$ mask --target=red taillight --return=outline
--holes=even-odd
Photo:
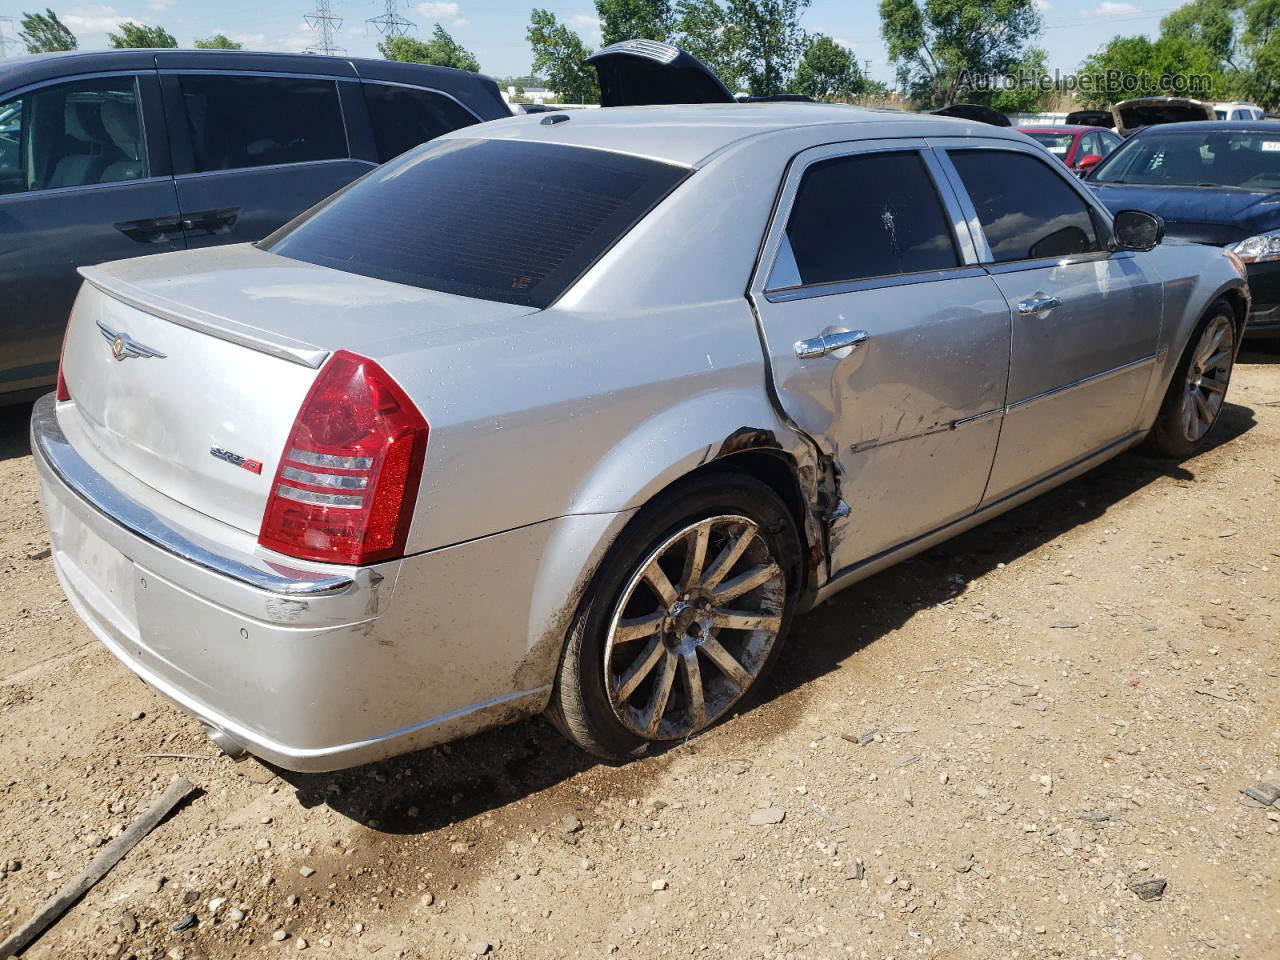
[[[259,536],[260,545],[296,558],[355,565],[376,563],[403,555],[428,439],[428,422],[392,378],[372,360],[341,350],[333,355],[319,374],[301,408],[277,468]]]

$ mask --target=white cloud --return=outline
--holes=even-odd
[[[456,27],[465,27],[470,22],[461,15],[460,5],[455,2],[424,2],[419,4],[414,8],[423,18],[432,21],[444,23]]]
[[[1039,12],[1045,12],[1052,9],[1052,3],[1048,0],[1034,0],[1034,5]]]
[[[594,45],[602,42],[601,27],[601,21],[598,16],[587,14],[573,14],[566,19],[566,24],[586,36],[587,42]]]
[[[118,30],[121,24],[130,21],[144,24],[148,22],[142,18],[121,15],[114,7],[99,5],[75,6],[59,16],[62,22],[75,33],[105,33]]]
[[[151,0],[148,4],[149,9],[156,11],[162,11],[166,10],[173,5],[174,0]]]
[[[281,37],[275,43],[273,48],[287,52],[300,53],[319,41],[319,33],[311,29],[305,22],[298,23],[292,32]]]
[[[243,48],[250,50],[260,50],[265,48],[267,36],[262,33],[238,33],[229,31],[224,28],[216,28],[210,32],[209,36],[214,36],[220,34],[230,40],[241,44]]]
[[[1127,16],[1141,13],[1140,9],[1131,3],[1117,2],[1113,0],[1103,0],[1097,7],[1091,10],[1083,11],[1081,15],[1087,17],[1110,17]]]

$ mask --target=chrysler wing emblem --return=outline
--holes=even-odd
[[[115,331],[99,321],[97,325],[103,337],[110,344],[112,355],[117,361],[133,358],[166,358],[166,354],[149,347],[135,340],[128,334],[122,331]]]

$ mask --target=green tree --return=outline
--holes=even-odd
[[[1175,38],[1209,51],[1226,67],[1234,69],[1239,56],[1237,31],[1238,15],[1244,3],[1240,0],[1193,0],[1168,14],[1161,22],[1161,37]]]
[[[450,67],[479,73],[480,65],[474,55],[455,41],[452,37],[440,24],[436,24],[430,39],[426,41],[407,36],[390,37],[378,43],[378,48],[385,58],[390,60]]]
[[[150,26],[130,21],[120,24],[119,33],[108,33],[109,46],[116,49],[129,48],[174,48],[178,46],[176,39],[163,28]]]
[[[1220,71],[1220,63],[1213,52],[1182,37],[1161,36],[1154,41],[1145,36],[1116,36],[1082,64],[1081,73],[1102,79],[1105,85],[1100,89],[1086,92],[1079,98],[1088,106],[1105,106],[1133,97],[1158,92],[1178,93],[1212,99],[1217,95],[1225,96],[1226,81]],[[1176,78],[1202,74],[1210,77],[1212,91],[1180,91],[1173,85]]]
[[[897,67],[899,81],[915,101],[932,107],[954,104],[962,87],[974,87],[978,78],[1005,76],[1016,70],[1041,32],[1042,21],[1034,0],[880,0],[881,31],[891,59]]]
[[[826,35],[818,33],[809,36],[804,52],[796,69],[793,86],[794,92],[805,94],[819,101],[851,101],[863,94],[866,88],[865,79],[851,51]]]
[[[194,40],[194,44],[196,48],[205,49],[217,49],[238,50],[242,48],[242,43],[231,40],[223,34],[219,33],[207,38]]]
[[[786,92],[804,48],[805,36],[799,25],[799,17],[809,6],[811,0],[727,0],[727,17],[730,24],[730,41],[738,49],[738,81],[746,86],[752,95],[769,95]]]
[[[729,11],[716,0],[678,0],[674,13],[672,42],[695,57],[715,73],[730,90],[739,90],[742,61],[740,47],[740,34],[730,17]]]
[[[533,50],[532,71],[546,76],[548,83],[559,96],[563,103],[593,103],[599,101],[599,89],[595,69],[585,62],[591,52],[575,31],[560,23],[551,11],[535,8],[531,13],[531,19],[527,31],[527,38]]]
[[[1046,52],[1038,47],[1028,51],[1021,62],[1014,68],[1013,76],[1022,79],[1023,83],[1011,89],[1005,89],[974,97],[977,102],[984,103],[1003,113],[1025,113],[1038,111],[1045,106],[1045,102],[1054,92],[1053,88],[1044,89],[1039,82],[1048,72]]]
[[[18,39],[25,45],[27,52],[32,54],[75,50],[79,43],[74,35],[59,19],[52,9],[47,8],[45,14],[24,12],[21,18]]]
[[[673,25],[673,13],[669,0],[595,0],[596,11],[601,23],[601,32],[604,45],[637,38],[666,41],[670,38]]]

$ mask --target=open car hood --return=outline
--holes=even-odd
[[[645,39],[634,39],[613,44],[603,48],[587,59],[598,73],[602,107],[702,103],[735,103],[735,98],[714,73],[696,58],[672,45]]]
[[[1106,110],[1082,110],[1069,113],[1064,121],[1066,125],[1090,126],[1114,129],[1116,121],[1111,112]]]
[[[1112,108],[1116,123],[1115,128],[1120,134],[1126,136],[1146,126],[1189,121],[1214,120],[1215,114],[1212,105],[1188,98],[1162,97],[1133,98],[1117,104]]]
[[[1003,114],[988,106],[977,104],[954,104],[931,112],[935,115],[956,118],[998,126],[1005,127],[1011,126],[1010,120]]]

